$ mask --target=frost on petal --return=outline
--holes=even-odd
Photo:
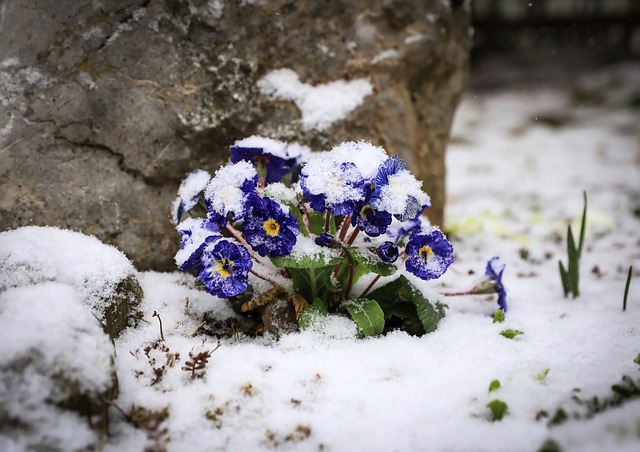
[[[309,201],[313,209],[320,211],[328,210],[335,215],[343,215],[348,213],[352,210],[356,203],[363,200],[365,196],[365,184],[361,174],[356,165],[350,162],[341,162],[333,158],[331,153],[324,152],[315,155],[306,163],[301,172],[301,187],[305,196]]]
[[[408,257],[405,263],[406,270],[424,280],[429,280],[438,278],[443,275],[454,260],[453,253],[453,248],[439,229],[434,227],[429,230],[412,235],[406,247],[405,251]]]
[[[366,181],[373,181],[377,175],[380,165],[389,158],[386,152],[382,147],[376,146],[366,141],[350,142],[344,142],[332,148],[330,152],[335,160],[341,162],[350,162],[354,163]]]
[[[248,274],[251,269],[253,264],[248,250],[234,240],[224,238],[215,242],[207,244],[203,250],[202,255],[202,261],[203,267],[199,274],[200,279],[204,285],[207,292],[215,296],[222,298],[226,298],[237,295],[247,290],[248,286]]]
[[[212,221],[214,221],[224,226],[231,215],[235,221],[243,218],[249,207],[249,203],[257,185],[258,175],[254,167],[249,162],[243,161],[236,163],[227,165],[219,169],[206,187],[204,195],[208,213]]]
[[[175,224],[179,223],[184,213],[188,211],[196,205],[201,194],[205,189],[211,178],[210,174],[206,171],[200,169],[196,169],[188,175],[182,182],[178,190],[178,194],[172,205],[172,219]]]
[[[376,177],[376,184],[374,192],[372,196],[371,205],[378,210],[385,211],[393,215],[398,219],[402,221],[410,220],[419,216],[424,208],[430,206],[430,199],[428,195],[421,190],[422,183],[415,178],[407,169],[405,162],[395,156],[393,156],[382,164]]]
[[[178,267],[183,270],[193,270],[200,271],[201,267],[201,257],[204,247],[209,243],[221,238],[218,226],[206,219],[189,218],[181,222],[176,228],[181,235],[182,239],[179,249],[174,258]]]
[[[300,231],[296,218],[287,211],[285,212],[277,202],[266,197],[262,198],[256,198],[242,225],[243,232],[247,241],[255,251],[256,251],[262,256],[269,254],[272,256],[279,256],[289,254],[296,242],[296,237]]]
[[[498,295],[498,305],[502,311],[506,312],[507,308],[507,301],[506,299],[507,293],[502,281],[502,278],[506,265],[500,261],[499,257],[496,256],[489,260],[487,264],[485,273],[495,284],[495,290]]]

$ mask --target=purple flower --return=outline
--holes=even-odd
[[[246,215],[253,197],[257,196],[255,192],[258,178],[257,172],[249,162],[241,161],[234,164],[227,165],[219,169],[207,186],[204,195],[208,215],[211,220],[223,226],[229,221],[233,222],[241,219]]]
[[[206,245],[221,238],[218,226],[206,219],[189,218],[180,223],[176,228],[181,235],[181,242],[179,251],[175,254],[175,261],[178,267],[182,270],[194,270],[199,273],[202,269],[201,255]]]
[[[453,248],[439,229],[434,227],[429,230],[412,234],[405,251],[408,256],[405,264],[407,271],[425,280],[429,280],[438,278],[444,274],[453,261]]]
[[[287,145],[280,141],[257,136],[254,136],[238,141],[231,147],[231,162],[235,163],[243,160],[254,163],[260,174],[266,173],[265,180],[267,184],[280,181],[284,175],[288,173],[296,163],[297,159],[289,154]]]
[[[303,194],[314,210],[322,212],[328,210],[334,215],[345,215],[352,212],[357,202],[362,201],[365,196],[365,182],[360,172],[355,164],[350,162],[338,162],[331,158],[326,152],[310,160],[303,168],[301,173],[300,184]]]
[[[415,219],[420,215],[423,209],[431,206],[429,196],[421,190],[421,184],[407,169],[407,164],[396,156],[392,156],[380,165],[375,181],[375,188],[371,198],[371,204],[376,210],[388,212],[401,221]]]
[[[397,246],[391,241],[386,241],[376,249],[378,255],[383,262],[387,264],[390,264],[396,261],[399,255],[399,251]]]
[[[226,298],[234,296],[247,290],[248,286],[248,275],[253,265],[248,250],[243,246],[229,239],[224,238],[208,244],[204,247],[201,258],[203,267],[199,274],[199,278],[205,286],[207,292],[215,296],[222,298]]]
[[[317,245],[325,247],[330,247],[337,243],[336,242],[335,238],[330,234],[326,232],[322,232],[321,234],[316,237],[314,241]]]
[[[296,237],[300,231],[296,218],[288,212],[283,211],[282,207],[275,201],[267,197],[262,198],[256,197],[252,203],[251,209],[247,214],[242,226],[243,232],[247,241],[252,247],[256,251],[262,256],[269,254],[272,256],[279,256],[289,254],[296,242]]]
[[[500,261],[499,257],[496,256],[489,260],[487,264],[485,274],[489,276],[495,285],[495,290],[498,295],[498,305],[502,311],[506,312],[507,308],[507,303],[506,298],[507,294],[502,281],[502,276],[505,269],[506,265]]]
[[[205,189],[211,178],[210,174],[204,170],[196,169],[188,175],[182,182],[178,190],[178,195],[172,205],[172,219],[175,224],[179,223],[184,213],[194,207],[198,202],[200,196]]]

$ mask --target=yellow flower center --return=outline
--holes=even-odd
[[[361,209],[360,214],[360,215],[363,220],[367,220],[367,212],[371,210],[375,217],[375,212],[373,208],[369,205],[366,205]]]
[[[420,248],[419,252],[420,258],[425,260],[428,261],[428,260],[433,258],[434,257],[434,253],[430,247],[426,245],[421,248]]]
[[[216,261],[216,269],[217,273],[224,277],[229,277],[232,275],[230,271],[232,264],[228,259],[224,258],[222,260],[218,261]]]
[[[270,218],[266,221],[263,224],[264,229],[268,236],[277,236],[279,233],[280,226],[275,220]]]

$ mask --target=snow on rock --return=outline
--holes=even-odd
[[[135,314],[134,309],[142,297],[142,292],[135,276],[136,270],[124,254],[114,247],[100,242],[97,238],[72,231],[49,227],[30,226],[0,233],[0,293],[14,287],[23,287],[50,281],[67,284],[73,287],[82,301],[90,308],[92,313],[103,322],[105,329],[113,337],[117,336],[127,325]]]
[[[341,80],[315,86],[307,84],[301,82],[298,75],[290,69],[284,68],[270,72],[258,81],[258,86],[263,94],[286,100],[293,101],[302,113],[302,125],[305,130],[325,130],[333,123],[343,119],[361,104],[364,98],[373,93],[373,88],[370,82],[364,79],[353,80],[348,82]]]
[[[0,450],[84,450],[97,445],[100,436],[106,432],[107,418],[107,399],[113,399],[118,394],[114,366],[114,347],[96,319],[85,305],[77,289],[65,283],[45,282],[25,287],[11,288],[0,294],[0,420]]]

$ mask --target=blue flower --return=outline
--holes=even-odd
[[[500,261],[499,257],[496,256],[489,260],[487,264],[485,274],[488,275],[495,285],[495,290],[498,295],[498,305],[502,311],[506,312],[507,308],[507,303],[506,298],[507,294],[502,281],[502,276],[505,269],[506,265]]]
[[[223,226],[229,221],[233,222],[244,218],[250,206],[252,199],[257,196],[255,192],[258,179],[258,174],[251,164],[245,161],[221,167],[207,186],[204,197],[208,215],[211,220]]]
[[[360,172],[355,164],[350,162],[339,162],[326,155],[319,155],[307,163],[303,168],[301,173],[300,184],[303,194],[314,210],[322,212],[328,210],[334,215],[345,215],[352,212],[357,202],[362,201],[365,196],[365,182]]]
[[[189,218],[180,223],[176,228],[181,235],[181,241],[180,248],[174,258],[177,265],[181,270],[194,270],[199,273],[203,269],[201,260],[202,252],[206,245],[221,238],[218,226],[206,219]]]
[[[354,227],[357,224],[360,229],[365,232],[368,236],[375,237],[385,233],[392,220],[392,215],[384,211],[380,211],[372,207],[368,199],[366,199],[356,204],[351,219],[351,223]]]
[[[330,247],[336,244],[336,241],[334,237],[330,234],[326,232],[323,232],[315,238],[314,241],[317,245],[325,247]]]
[[[247,214],[242,226],[243,232],[247,241],[252,247],[256,251],[262,256],[269,254],[272,256],[279,256],[289,254],[296,242],[296,237],[300,231],[296,218],[288,212],[283,211],[279,203],[267,197],[262,198],[256,197],[252,203],[251,209]]]
[[[224,238],[212,243],[207,244],[203,250],[201,259],[203,267],[199,274],[200,279],[204,285],[207,292],[215,296],[222,298],[226,298],[234,296],[247,290],[248,286],[248,275],[253,265],[248,250],[243,246],[229,239]]]
[[[280,141],[257,136],[253,136],[248,138],[238,141],[230,148],[231,152],[231,162],[235,163],[243,160],[251,162],[261,171],[266,171],[265,182],[268,184],[280,181],[284,175],[288,173],[296,163],[297,159],[289,155],[286,144]]]
[[[421,190],[421,184],[407,169],[407,164],[396,156],[392,156],[380,165],[375,181],[375,188],[371,198],[371,204],[376,210],[388,212],[401,221],[415,219],[420,215],[423,209],[431,206],[429,196]]]
[[[205,189],[211,178],[210,174],[204,170],[196,169],[188,175],[182,182],[178,190],[178,195],[172,205],[172,221],[177,224],[181,219],[184,213],[194,207],[198,202],[200,196]]]
[[[396,261],[399,255],[399,251],[397,246],[391,241],[387,241],[380,245],[377,249],[377,253],[381,260],[385,263],[390,264]]]
[[[387,235],[397,244],[404,238],[412,233],[420,230],[422,226],[422,221],[420,217],[414,219],[405,221],[393,221],[389,226],[387,230]]]
[[[429,280],[438,278],[444,274],[453,261],[453,247],[447,240],[440,230],[434,227],[429,230],[412,234],[405,251],[408,256],[405,264],[407,271],[425,280]]]

